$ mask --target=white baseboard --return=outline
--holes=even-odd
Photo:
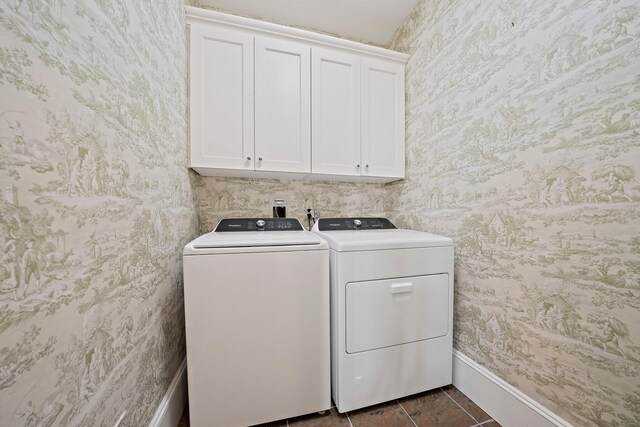
[[[187,382],[186,357],[178,369],[156,411],[150,423],[149,427],[176,427],[183,413],[184,408],[187,401]]]
[[[568,427],[573,427],[572,425],[545,407],[492,373],[459,351],[454,350],[453,361],[453,385],[491,416],[504,427],[545,427],[549,426]]]

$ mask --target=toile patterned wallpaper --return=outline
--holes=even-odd
[[[308,227],[307,208],[313,209],[322,217],[361,216],[384,216],[390,206],[385,205],[385,193],[383,184],[368,184],[360,183],[281,180],[209,177],[199,176],[196,191],[198,217],[201,233],[212,231],[220,219],[230,217],[271,217],[270,195],[283,195],[288,196],[287,216],[299,219],[303,226]]]
[[[403,226],[453,236],[456,246],[455,347],[576,426],[640,426],[640,164],[640,4],[635,0],[551,2],[544,0],[521,1],[423,0],[392,39],[389,47],[412,54],[406,70],[407,180],[386,187],[390,218]]]
[[[183,245],[197,235],[197,219],[192,190],[196,178],[187,171],[186,68],[186,47],[183,0],[164,1],[58,0],[46,1],[0,0],[0,248],[0,424],[10,426],[113,426],[123,411],[127,411],[122,426],[147,426],[184,356],[181,254]]]
[[[112,425],[125,409],[125,426],[147,425],[184,354],[180,253],[183,245],[200,232],[209,231],[221,217],[269,215],[269,194],[289,195],[289,214],[306,223],[306,207],[314,207],[324,216],[387,214],[399,225],[449,235],[457,241],[455,347],[576,425],[627,426],[640,424],[640,119],[640,7],[631,0],[576,1],[565,6],[543,1],[422,1],[393,39],[390,47],[413,55],[407,67],[407,180],[386,185],[200,177],[186,171],[186,55],[182,1],[132,2],[56,0],[42,4],[29,0],[0,0],[0,246],[0,412],[10,425]]]

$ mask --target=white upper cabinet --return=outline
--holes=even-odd
[[[310,53],[311,49],[308,45],[266,37],[255,37],[255,169],[259,171],[311,173],[311,142]]]
[[[253,36],[243,33],[200,24],[192,24],[190,38],[191,51],[190,60],[190,112],[191,116],[190,139],[190,166],[200,172],[199,168],[212,168],[254,170],[254,95]]]
[[[405,160],[404,156],[405,138],[404,97],[404,66],[399,64],[365,58],[361,61],[362,74],[362,111],[361,115],[362,131],[362,162],[364,164],[363,175],[404,178]]]
[[[313,138],[312,173],[317,174],[339,176],[357,176],[369,178],[404,178],[404,66],[395,62],[373,59],[356,54],[329,49],[313,48],[312,53],[312,106]]]
[[[313,141],[312,172],[318,174],[356,176],[361,175],[360,94],[360,58],[356,55],[328,49],[314,48],[312,54],[312,81]]]
[[[329,36],[198,8],[186,6],[187,18],[190,30],[190,167],[203,175],[282,178],[307,177],[322,179],[379,182],[387,182],[404,178],[404,66],[409,56],[396,52]]]

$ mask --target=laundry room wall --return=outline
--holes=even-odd
[[[198,216],[201,233],[211,231],[220,219],[227,217],[253,217],[272,216],[270,201],[270,195],[283,195],[288,196],[287,216],[299,219],[307,227],[307,209],[311,208],[319,212],[321,217],[351,216],[384,216],[389,206],[384,200],[387,195],[383,184],[332,182],[255,179],[204,177],[199,177],[196,190]]]
[[[392,219],[403,226],[453,236],[456,246],[455,348],[576,425],[640,425],[640,162],[640,6],[637,1],[580,1],[565,5],[541,0],[522,2],[507,0],[483,2],[422,0],[392,40],[390,47],[411,54],[406,76],[407,152],[407,180],[388,186]]]
[[[186,46],[183,0],[114,2],[97,0],[41,2],[12,0],[0,2],[0,186],[2,193],[0,207],[0,425],[92,426],[113,425],[126,410],[123,426],[147,426],[184,357],[181,251],[184,244],[197,234],[197,220],[192,188],[193,175],[187,171]]]

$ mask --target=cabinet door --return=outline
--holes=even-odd
[[[362,59],[362,160],[364,165],[363,176],[395,177],[404,178],[405,161],[404,156],[405,131],[404,112],[404,67],[398,64],[369,59]]]
[[[313,119],[312,140],[312,172],[316,174],[361,175],[360,106],[360,58],[356,55],[324,49],[314,48],[312,52],[312,115]]]
[[[259,171],[270,171],[311,173],[310,82],[310,46],[268,37],[256,37],[255,44],[255,154],[256,158],[255,169]]]
[[[190,166],[196,168],[253,169],[254,137],[253,36],[239,31],[218,29],[191,23],[190,58]]]

